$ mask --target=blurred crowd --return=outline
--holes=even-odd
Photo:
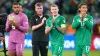
[[[51,4],[55,4],[58,5],[60,12],[59,10],[59,14],[60,14],[66,17],[67,25],[68,25],[67,30],[68,28],[67,34],[74,34],[75,32],[76,31],[71,28],[71,25],[73,18],[77,13],[77,8],[79,4],[84,2],[87,3],[88,7],[88,14],[92,15],[94,17],[94,21],[93,34],[96,35],[100,35],[100,0],[0,0],[0,13],[5,13],[10,14],[12,11],[11,7],[13,2],[19,2],[23,7],[23,12],[27,15],[29,20],[31,19],[31,15],[34,15],[35,14],[34,7],[35,3],[40,2],[43,4],[44,8],[44,12],[42,13],[49,15],[50,16],[51,15],[50,10],[50,6]]]

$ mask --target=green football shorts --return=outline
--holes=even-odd
[[[87,45],[77,45],[76,48],[76,56],[82,56],[84,54],[88,56],[90,49],[90,45],[86,46]]]
[[[51,43],[52,52],[52,56],[54,55],[58,56],[62,56],[63,48],[64,48],[64,44],[62,43]]]

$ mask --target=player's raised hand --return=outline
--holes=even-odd
[[[84,14],[81,14],[81,20],[83,21],[85,17],[86,14],[82,13]]]
[[[43,25],[44,24],[44,20],[43,18],[41,24]]]
[[[9,20],[9,24],[12,25],[13,23],[13,21],[11,20]]]
[[[51,26],[52,29],[53,25],[53,23]]]
[[[17,22],[13,21],[13,26],[18,27],[18,26]]]
[[[52,19],[52,24],[54,24],[55,20],[55,18]]]
[[[8,17],[9,23],[10,28],[13,24],[14,18],[14,16],[10,16],[10,14]]]

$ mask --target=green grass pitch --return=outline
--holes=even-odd
[[[75,51],[73,50],[64,50],[63,52],[63,56],[75,56]],[[95,50],[96,51],[90,51],[89,56],[100,56],[100,49],[99,51]],[[32,56],[32,50],[30,49],[25,49],[24,54],[24,56]],[[51,53],[52,55],[51,50],[49,50],[48,55],[48,56],[52,56]]]
[[[73,50],[64,50],[63,52],[63,56],[75,56],[75,51]],[[100,50],[96,50],[94,51],[90,51],[89,56],[100,56]],[[32,50],[30,49],[25,49],[24,52],[24,56],[32,56]],[[48,56],[53,56],[50,54],[52,54],[50,49],[48,52]],[[0,56],[4,56],[2,52],[0,52]],[[1,50],[1,49],[0,48],[0,50]]]

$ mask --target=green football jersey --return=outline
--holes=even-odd
[[[75,29],[76,29],[76,34],[75,32],[76,38],[76,44],[79,45],[91,45],[91,39],[92,35],[93,21],[93,17],[89,15],[86,14],[86,15],[83,20],[82,22],[80,15],[76,15],[73,20],[72,24],[72,28]]]
[[[66,22],[64,21],[66,21],[64,17],[60,15],[55,19],[55,20],[53,24],[53,27],[50,32],[51,38],[51,42],[54,43],[60,42],[64,42],[64,33],[61,32],[55,27],[59,26],[60,28],[62,24],[66,24]],[[46,28],[48,28],[52,26],[52,22],[53,16],[49,17],[46,23]]]

